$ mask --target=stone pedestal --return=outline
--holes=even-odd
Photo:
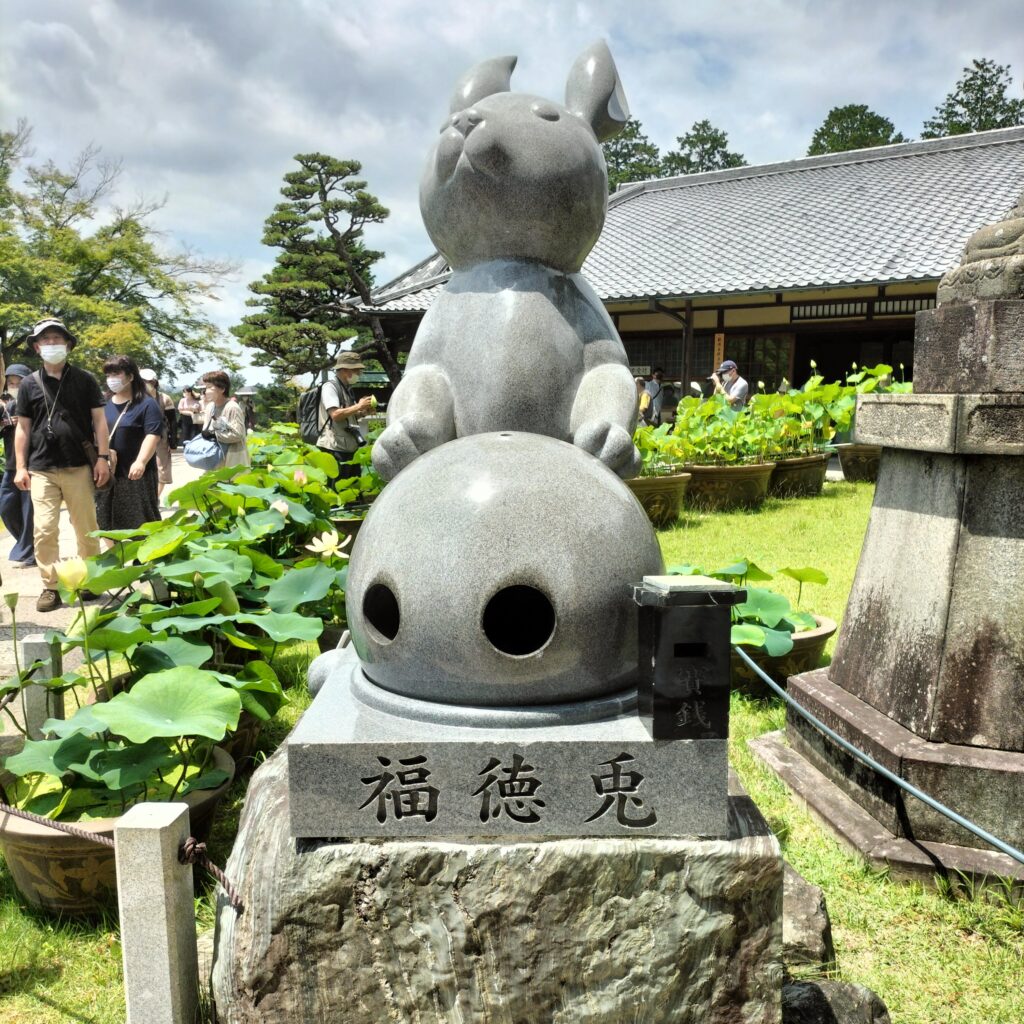
[[[407,837],[654,835],[718,837],[727,834],[727,738],[654,740],[636,710],[636,692],[571,704],[510,708],[470,708],[416,700],[386,691],[367,680],[353,648],[334,653],[332,673],[285,744],[289,767],[289,801],[292,835],[303,838],[388,836]]]
[[[254,774],[234,851],[226,868],[249,908],[240,918],[225,904],[219,907],[213,985],[220,1020],[228,1024],[326,1020],[356,1024],[396,1021],[614,1024],[641,1019],[652,1024],[777,1024],[780,1012],[782,863],[777,842],[750,800],[736,790],[730,798],[730,836],[719,840],[649,838],[398,840],[309,841],[292,839],[289,822],[287,760],[278,753]]]
[[[869,527],[831,666],[789,679],[790,693],[839,733],[898,774],[1010,844],[1024,849],[1024,620],[1024,385],[1024,301],[1001,299],[918,313],[914,395],[861,395],[857,412],[857,441],[885,445]],[[758,744],[759,751],[808,802],[868,857],[901,869],[908,865],[1019,875],[1020,866],[867,770],[791,711],[787,726],[788,752],[774,740]]]

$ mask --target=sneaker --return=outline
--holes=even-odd
[[[44,589],[41,594],[37,602],[36,607],[37,611],[43,613],[52,611],[58,609],[62,604],[62,600],[59,593],[55,590],[51,589]]]

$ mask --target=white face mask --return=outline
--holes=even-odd
[[[7,392],[12,398],[17,396],[19,388],[19,385],[15,384],[7,387],[6,390]]]
[[[68,350],[66,344],[40,344],[40,355],[43,361],[49,364],[54,365],[61,364],[66,360]]]
[[[127,387],[128,383],[126,380],[114,377],[108,377],[106,380],[108,390],[115,394],[118,393]]]

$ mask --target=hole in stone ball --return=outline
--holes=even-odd
[[[509,432],[501,432],[499,436],[504,437],[511,437],[513,433]]]
[[[514,656],[525,656],[540,650],[550,638],[555,628],[555,612],[550,600],[544,593],[534,587],[523,585],[514,585],[498,591],[488,602],[483,613],[482,626],[485,634],[493,646],[501,652]]]
[[[396,596],[386,585],[378,583],[368,588],[363,600],[363,614],[370,625],[387,641],[393,640],[397,635],[400,624],[400,611]]]

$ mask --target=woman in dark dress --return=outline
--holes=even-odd
[[[0,519],[16,542],[7,557],[13,563],[19,563],[24,567],[35,566],[33,534],[33,510],[30,491],[20,491],[14,484],[16,465],[14,438],[16,422],[16,396],[21,382],[32,372],[26,365],[16,363],[7,368],[4,393],[0,398],[0,428],[2,432],[5,458],[5,467],[0,485]]]
[[[156,401],[148,395],[136,363],[128,356],[115,356],[106,361],[103,368],[110,397],[105,408],[111,450],[117,453],[113,488],[96,492],[97,521],[101,530],[134,528],[160,518],[156,464],[153,458],[165,426],[164,414]]]

